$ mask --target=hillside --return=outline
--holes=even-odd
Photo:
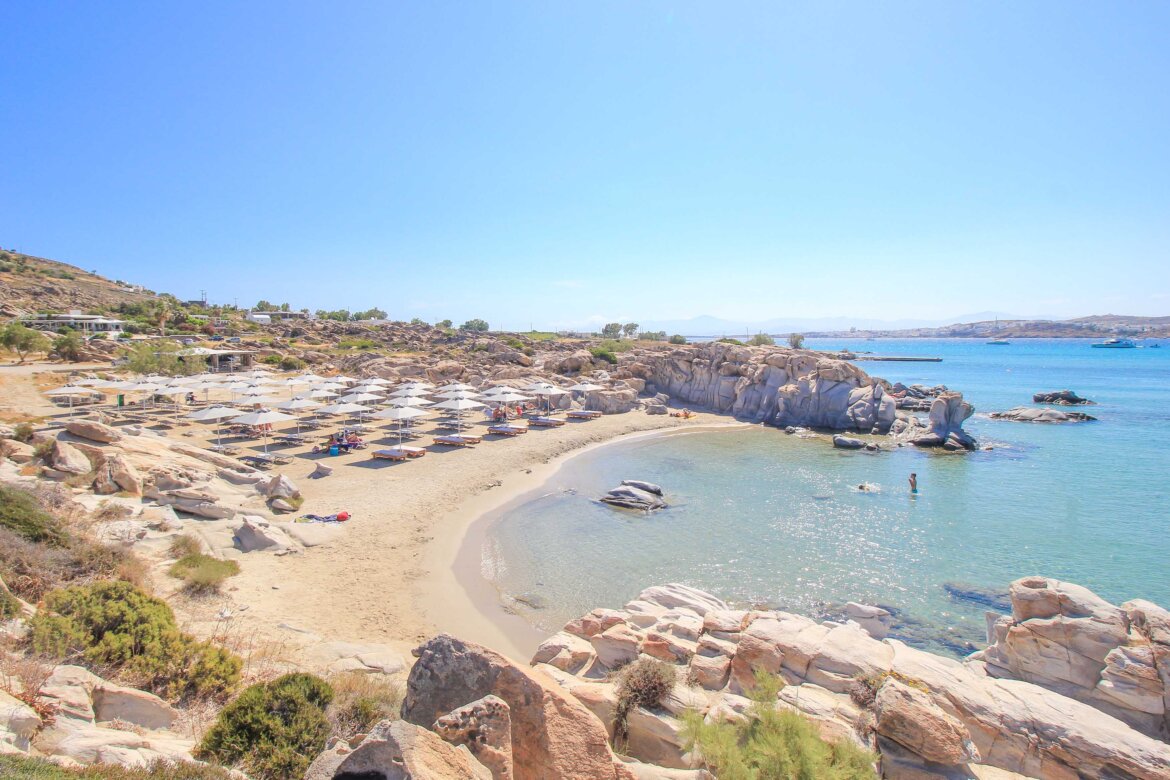
[[[65,263],[0,249],[0,317],[10,317],[46,311],[64,312],[74,309],[85,311],[114,308],[121,304],[146,302],[156,298],[152,292],[113,281]]]
[[[1170,317],[1148,317],[1106,314],[1067,320],[993,320],[956,324],[933,328],[894,329],[810,332],[804,335],[812,337],[953,338],[1092,338],[1115,336],[1146,338],[1170,338]]]

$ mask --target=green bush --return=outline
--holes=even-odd
[[[168,548],[168,553],[177,559],[192,555],[203,553],[203,546],[199,539],[190,534],[183,534],[173,538]]]
[[[600,359],[611,364],[615,364],[619,361],[613,352],[603,349],[600,347],[594,347],[589,350],[591,355],[596,358]]]
[[[229,577],[237,575],[241,569],[236,561],[219,559],[202,553],[192,553],[182,556],[169,570],[169,575],[183,580],[185,590],[192,594],[201,595],[218,592],[223,582]]]
[[[61,333],[52,343],[52,352],[61,359],[75,362],[80,360],[83,347],[83,342],[81,337],[76,331],[66,328]]]
[[[718,343],[724,343],[741,346],[747,345],[742,341],[734,338],[725,337],[718,339]]]
[[[9,592],[6,588],[0,586],[0,620],[8,620],[20,615],[21,611],[19,602],[16,597]]]
[[[795,349],[799,349],[803,348],[804,338],[803,334],[793,333],[788,336],[788,343],[791,348]]]
[[[8,780],[160,780],[233,780],[234,776],[229,770],[219,767],[186,761],[172,762],[160,760],[143,767],[133,768],[102,764],[71,768],[62,767],[48,759],[21,755],[0,755],[0,776]]]
[[[467,321],[460,326],[460,330],[475,332],[487,332],[489,329],[489,323],[482,319],[475,318]]]
[[[279,360],[279,365],[282,370],[289,371],[299,370],[305,368],[306,364],[304,360],[294,356],[286,355]]]
[[[677,334],[670,336],[669,341],[670,344],[683,345],[688,343],[686,337],[680,334]]]
[[[326,716],[330,722],[333,734],[349,741],[358,734],[366,733],[379,721],[399,718],[403,695],[401,687],[379,675],[373,675],[360,672],[343,672],[330,678],[329,683],[334,692],[334,698],[326,710]]]
[[[615,339],[605,339],[597,346],[601,349],[615,353],[620,353],[633,350],[636,347],[632,341]]]
[[[34,429],[30,423],[25,422],[17,425],[14,429],[14,439],[21,442],[26,443],[30,441],[33,437],[35,432]]]
[[[625,742],[628,737],[628,728],[627,719],[629,712],[638,707],[651,709],[659,706],[674,687],[676,679],[676,670],[674,666],[654,659],[643,657],[623,668],[619,675],[616,689],[617,697],[614,725],[614,742],[619,745]]]
[[[282,358],[278,355],[273,354],[265,356],[261,359],[261,362],[268,365],[278,365]]]
[[[130,583],[105,581],[52,591],[45,599],[46,607],[30,623],[33,648],[38,652],[58,658],[80,657],[89,664],[108,669],[131,682],[172,700],[222,695],[238,684],[242,660],[228,651],[199,640],[179,630],[172,611],[166,603],[148,595]]]
[[[32,494],[15,488],[0,485],[0,528],[8,529],[27,541],[60,546],[65,544],[68,538],[68,534],[61,521],[43,509]]]
[[[342,339],[338,341],[337,348],[344,349],[371,350],[379,346],[377,342],[368,338],[351,338],[349,339]]]
[[[771,336],[765,333],[760,332],[751,338],[748,343],[753,346],[770,346],[775,345],[775,339]]]
[[[302,777],[311,762],[324,748],[330,732],[330,725],[324,711],[333,699],[333,691],[325,681],[311,674],[293,673],[269,682],[251,686],[224,708],[197,748],[196,757],[229,765],[239,764],[249,776],[266,780],[282,780]]]
[[[778,676],[757,673],[755,687],[748,692],[752,702],[746,719],[734,723],[722,722],[707,723],[700,712],[690,711],[684,715],[683,739],[686,751],[697,750],[704,764],[722,780],[762,780],[766,778],[809,780],[871,780],[876,777],[873,766],[875,757],[845,739],[830,744],[820,737],[814,724],[801,714],[776,708],[777,694],[783,684]]]

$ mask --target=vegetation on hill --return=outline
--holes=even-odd
[[[226,768],[189,762],[177,762],[157,761],[143,767],[131,768],[105,764],[66,768],[46,758],[17,755],[0,755],[0,776],[8,780],[160,780],[234,780],[235,776]]]

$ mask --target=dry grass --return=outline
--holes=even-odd
[[[401,686],[382,675],[359,672],[345,672],[333,676],[328,680],[334,692],[334,698],[326,711],[334,735],[350,741],[359,734],[365,734],[377,723],[383,720],[399,718],[404,694]]]

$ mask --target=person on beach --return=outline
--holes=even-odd
[[[916,473],[911,473],[909,477],[909,481],[910,489],[911,494],[918,494]]]

